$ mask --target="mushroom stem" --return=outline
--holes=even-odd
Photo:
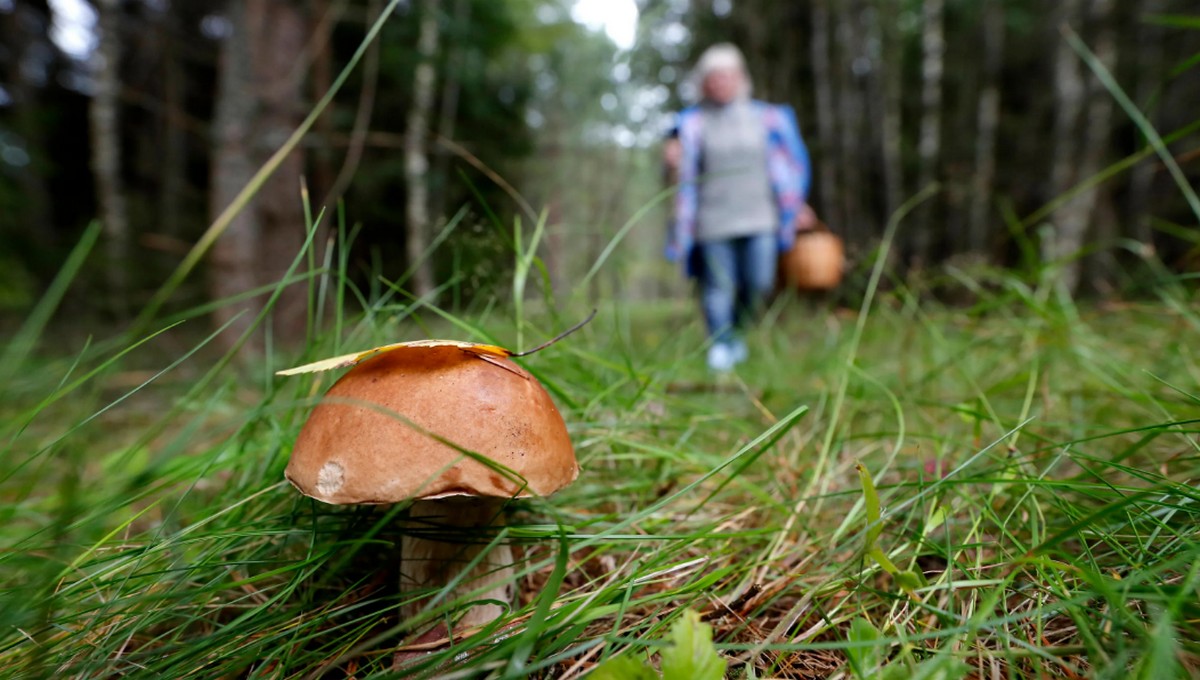
[[[405,620],[416,617],[447,584],[462,576],[449,593],[438,601],[443,603],[468,597],[474,604],[458,619],[457,627],[468,628],[484,625],[500,617],[512,602],[514,581],[512,550],[508,544],[500,544],[489,550],[495,527],[504,527],[503,506],[506,499],[475,497],[452,497],[436,500],[416,500],[410,508],[408,525],[414,532],[401,540],[400,589],[402,595],[425,590],[428,595],[402,605],[400,615]],[[467,574],[463,572],[478,558],[478,562]]]

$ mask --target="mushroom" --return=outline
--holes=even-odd
[[[298,437],[284,476],[303,494],[329,504],[387,504],[413,500],[407,519],[413,531],[401,540],[400,591],[439,590],[459,578],[445,602],[471,594],[473,603],[457,624],[464,627],[481,626],[501,616],[512,600],[513,556],[508,544],[499,544],[482,556],[492,537],[478,535],[504,525],[503,506],[508,499],[551,494],[575,480],[579,470],[564,420],[542,385],[501,348],[448,341],[423,341],[379,348],[376,354],[365,353],[342,365],[362,361],[337,381],[311,413]],[[419,613],[428,600],[421,597],[400,609],[406,619]],[[462,573],[478,557],[478,564],[467,574]]]

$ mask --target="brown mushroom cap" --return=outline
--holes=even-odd
[[[462,495],[502,497],[548,495],[574,481],[579,470],[563,418],[543,387],[532,375],[507,358],[477,356],[453,345],[404,348],[384,353],[360,363],[338,380],[309,416],[297,439],[284,476],[303,494],[331,504],[374,504]],[[494,469],[413,427],[405,420],[466,450],[483,455],[523,477],[528,484]]]

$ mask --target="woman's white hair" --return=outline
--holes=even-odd
[[[749,97],[752,92],[752,85],[742,52],[733,43],[717,43],[707,48],[701,55],[692,71],[689,84],[698,100],[703,98],[703,84],[708,75],[718,70],[736,70],[742,74],[743,89],[738,96]]]

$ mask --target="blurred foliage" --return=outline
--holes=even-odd
[[[856,0],[819,2],[639,0],[638,41],[622,52],[604,35],[572,21],[573,0],[444,0],[438,4],[440,35],[429,180],[435,230],[452,223],[455,229],[434,254],[437,277],[459,302],[495,286],[510,275],[514,215],[531,225],[544,210],[548,224],[544,256],[548,281],[564,292],[568,280],[588,279],[587,294],[651,298],[681,292],[675,273],[660,258],[668,200],[659,174],[657,144],[673,112],[693,98],[687,71],[703,47],[727,39],[744,47],[758,96],[795,105],[817,168],[832,168],[834,205],[816,184],[812,199],[821,215],[847,237],[852,264],[863,261],[877,242],[894,201],[887,193],[878,91],[887,82],[899,88],[901,198],[917,193],[923,19],[921,0]],[[121,104],[123,179],[137,262],[92,262],[84,278],[101,282],[104,267],[131,266],[138,303],[165,278],[209,224],[213,112],[220,47],[229,30],[222,0],[121,0]],[[1017,267],[1027,254],[1026,243],[1058,218],[1053,210],[1038,212],[1068,189],[1050,182],[1050,158],[1062,140],[1053,139],[1055,54],[1062,42],[1054,9],[1033,0],[1003,1],[1003,26],[986,25],[982,2],[946,0],[941,148],[935,173],[943,191],[907,223],[899,244],[924,229],[936,234],[935,262],[953,269],[964,256],[961,236],[976,174],[977,112],[984,85],[979,45],[986,32],[1004,30],[996,181],[988,196],[986,264]],[[46,0],[0,1],[0,246],[19,266],[0,272],[7,308],[24,307],[48,281],[97,209],[89,158],[88,105],[93,64],[86,55],[67,55],[54,39],[56,16]],[[345,226],[358,229],[348,270],[363,287],[398,279],[411,267],[404,255],[405,203],[403,139],[411,97],[417,26],[409,3],[401,3],[378,37],[379,78],[358,67],[305,142],[309,196],[319,203],[347,156],[362,101],[372,101],[363,155],[342,198]],[[1094,290],[1105,293],[1145,290],[1147,268],[1129,241],[1148,242],[1172,270],[1194,269],[1191,240],[1155,225],[1174,224],[1193,231],[1196,218],[1127,118],[1115,109],[1102,164],[1129,162],[1100,183],[1088,264]],[[1169,144],[1190,180],[1196,177],[1194,94],[1199,77],[1200,36],[1186,0],[1123,0],[1105,18],[1086,15],[1072,24],[1091,45],[1107,26],[1115,27],[1116,75],[1164,136],[1182,130]],[[279,0],[308,12],[311,59],[295,67],[307,83],[296,115],[310,111],[329,77],[346,66],[382,0]],[[828,78],[835,104],[835,143],[819,138],[815,89]],[[823,73],[814,61],[815,10],[829,11],[829,70]],[[195,275],[180,302],[202,302],[206,294]],[[102,286],[83,306],[104,309]],[[845,295],[859,294],[852,275]],[[588,273],[605,257],[604,271]],[[454,147],[435,141],[446,133]],[[319,28],[333,26],[327,42]]]
[[[522,161],[534,153],[536,128],[528,123],[530,104],[536,97],[543,108],[558,97],[578,102],[591,95],[570,93],[573,80],[559,75],[561,56],[584,43],[598,77],[611,62],[615,46],[571,20],[569,0],[464,0],[439,3],[440,40],[429,179],[435,204],[435,230],[466,206],[469,212],[434,256],[439,281],[457,276],[456,295],[491,286],[509,271],[510,226],[516,205],[493,179],[497,176],[514,187],[525,186]],[[150,2],[127,0],[122,3],[122,133],[123,177],[138,257],[137,282],[144,295],[159,283],[208,225],[212,118],[220,43],[227,31],[221,2]],[[0,242],[25,265],[36,284],[14,275],[8,287],[27,296],[52,278],[63,256],[96,210],[89,167],[87,112],[90,62],[66,54],[52,38],[55,16],[47,2],[18,0],[0,10],[0,143],[30,156],[26,164],[0,163]],[[317,126],[306,145],[310,196],[315,203],[323,197],[321,162],[326,176],[341,169],[365,87],[373,93],[369,130],[361,160],[342,200],[347,225],[360,225],[349,271],[367,285],[371,276],[399,279],[410,265],[404,258],[405,208],[403,134],[411,96],[417,26],[408,3],[402,3],[378,36],[378,81],[364,82],[364,68],[357,68],[333,103],[326,127]],[[338,73],[359,46],[372,16],[384,3],[361,0],[304,4],[314,29],[311,63],[302,65],[311,99],[297,104],[302,115],[323,91],[315,73],[327,53],[326,72]],[[314,30],[326,19],[335,22],[326,51]],[[164,155],[173,135],[183,135],[182,151],[170,160]],[[184,188],[168,197],[166,186],[170,174],[183,178]],[[452,128],[454,148],[438,144],[436,134]],[[451,87],[455,104],[446,102]],[[194,287],[188,297],[203,295]]]
[[[989,24],[981,0],[943,0],[944,39],[939,155],[933,175],[942,191],[908,220],[899,238],[901,272],[912,263],[904,260],[908,239],[925,230],[934,236],[933,265],[955,267],[962,258],[984,259],[1001,267],[1021,264],[1021,240],[1057,223],[1059,212],[1041,210],[1088,177],[1075,177],[1064,187],[1052,182],[1052,165],[1060,149],[1085,143],[1089,101],[1112,97],[1075,54],[1073,64],[1080,69],[1082,106],[1074,139],[1056,139],[1053,122],[1060,103],[1055,76],[1055,62],[1067,25],[1093,46],[1112,36],[1114,75],[1163,136],[1183,130],[1169,145],[1193,185],[1200,176],[1195,153],[1197,116],[1192,101],[1200,79],[1200,31],[1185,29],[1195,23],[1195,3],[1187,0],[1116,0],[1110,3],[1077,2],[1077,13],[1064,20],[1061,3],[1002,0],[1003,25]],[[756,97],[794,105],[816,169],[830,168],[832,205],[825,199],[819,171],[810,201],[831,226],[848,238],[852,258],[862,258],[876,245],[891,211],[885,176],[885,87],[896,87],[902,199],[920,192],[918,147],[923,106],[922,38],[925,0],[828,0],[800,3],[765,0],[638,0],[643,14],[639,48],[631,62],[636,76],[671,85],[669,107],[690,104],[695,89],[687,85],[688,70],[703,49],[716,42],[731,41],[745,51]],[[1084,256],[1088,293],[1135,293],[1155,279],[1128,240],[1146,241],[1171,269],[1191,271],[1190,240],[1149,225],[1156,218],[1196,226],[1197,217],[1131,120],[1114,107],[1099,167],[1127,162],[1099,184]],[[987,201],[986,252],[969,253],[963,241],[977,168],[979,106],[987,78],[982,51],[985,34],[1003,33],[1002,61],[998,75],[999,107],[995,181]],[[832,138],[822,140],[816,89],[824,77],[832,94]],[[826,11],[829,69],[822,72],[814,58],[818,7]]]

